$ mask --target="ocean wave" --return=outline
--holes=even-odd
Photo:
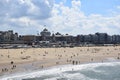
[[[107,62],[105,63],[91,63],[87,64],[75,65],[71,65],[57,66],[52,68],[41,70],[31,72],[27,72],[14,74],[3,76],[0,80],[120,80],[120,62]]]

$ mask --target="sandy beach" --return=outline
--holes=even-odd
[[[0,75],[8,74],[18,72],[34,70],[45,68],[46,68],[59,65],[70,64],[76,65],[86,63],[102,62],[109,61],[115,61],[119,60],[120,56],[120,46],[102,46],[98,47],[80,47],[68,48],[70,47],[64,48],[30,48],[12,49],[0,49]]]

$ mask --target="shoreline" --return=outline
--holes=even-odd
[[[90,63],[98,63],[106,61],[119,61],[120,50],[120,46],[118,46],[98,47],[94,46],[96,47],[84,47],[66,48],[39,48],[21,49],[0,49],[0,77],[8,74],[20,72],[20,71],[22,72],[32,70],[36,70],[43,69],[51,67],[65,65],[72,64],[76,65]],[[3,71],[2,73],[3,68],[5,70],[6,68],[6,71]],[[13,61],[13,63],[10,62]],[[9,54],[9,58],[8,56]]]
[[[120,64],[120,61],[112,61],[114,62],[110,61],[105,61],[107,62],[102,62],[104,63],[100,62],[88,63],[86,63],[75,65],[70,64],[60,65],[53,66],[41,69],[34,70],[21,72],[16,72],[8,75],[4,75],[0,77],[0,79],[4,80],[11,79],[16,79],[17,77],[17,79],[21,78],[24,79],[31,78],[35,78],[35,76],[33,77],[34,76],[30,77],[30,75],[34,74],[38,74],[40,72],[44,72],[49,70],[53,70],[54,69],[62,72],[67,70],[65,70],[66,67],[66,69],[71,67],[70,71],[71,70],[72,71],[76,68],[71,68],[74,66],[79,66],[78,69],[80,66],[84,68],[84,66],[89,65],[93,65],[98,64],[100,65],[105,64],[111,64],[115,63],[116,64]],[[96,67],[95,65],[94,67]],[[43,75],[42,73],[41,75]],[[91,66],[89,66],[89,67],[90,67]]]

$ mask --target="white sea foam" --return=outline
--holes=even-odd
[[[120,62],[108,62],[104,63],[93,63],[78,65],[70,65],[58,66],[51,68],[37,71],[29,72],[28,72],[13,74],[1,77],[1,79],[0,80],[20,80],[24,79],[29,80],[30,78],[34,78],[31,80],[58,80],[56,79],[61,80],[120,80],[120,76],[119,78],[120,72],[119,73],[120,69]]]

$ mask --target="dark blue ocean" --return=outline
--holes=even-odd
[[[120,62],[108,62],[104,63],[93,63],[78,65],[70,65],[58,66],[47,69],[36,71],[26,72],[22,73],[12,74],[7,76],[7,75],[2,77],[1,79],[0,77],[0,80],[120,80]]]

